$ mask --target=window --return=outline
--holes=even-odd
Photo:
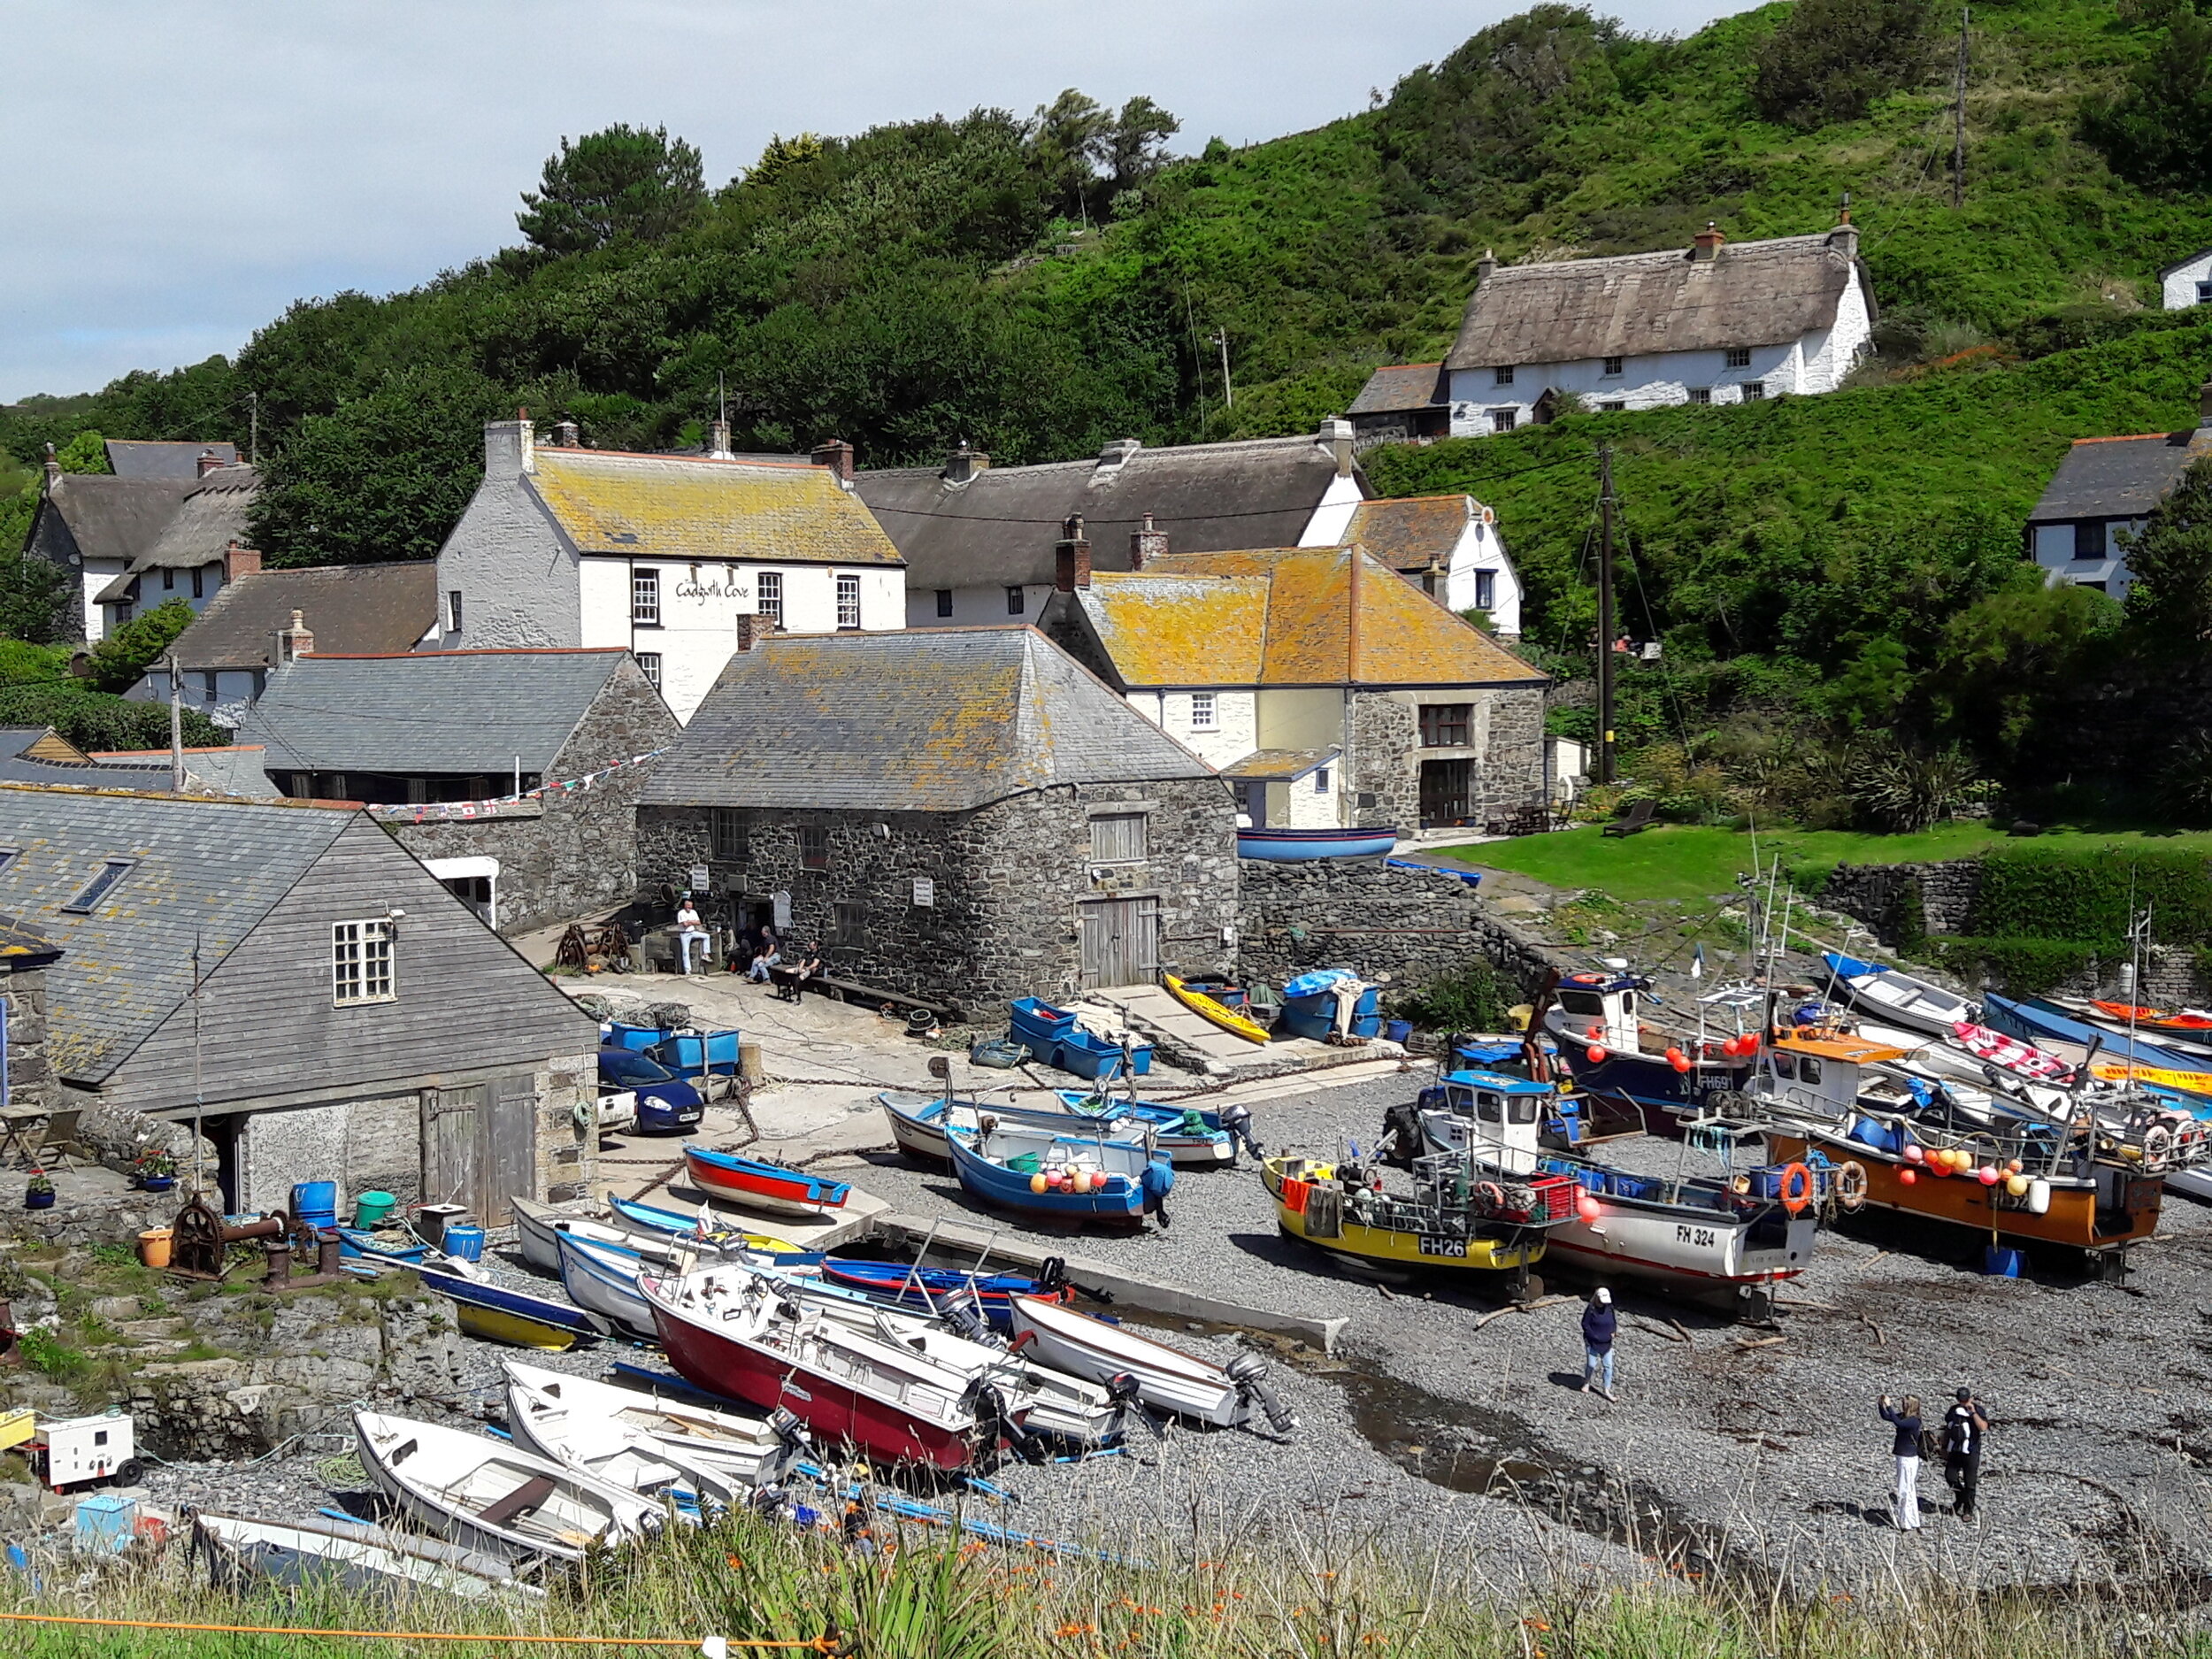
[[[1763,400],[1765,396],[1765,390],[1763,381],[1755,380],[1743,383],[1741,393],[1742,401],[1747,403]]]
[[[1733,347],[1725,349],[1725,365],[1730,368],[1746,368],[1750,365],[1751,355],[1750,349],[1747,347]]]
[[[14,863],[21,855],[20,849],[13,847],[0,847],[0,872],[4,872]]]
[[[165,590],[173,590],[175,584],[175,570],[172,567],[165,567],[163,571],[163,586]]]
[[[219,696],[219,671],[208,670],[201,672],[203,701],[210,704],[216,703]]]
[[[2212,303],[2212,280],[2200,280],[2196,285],[2197,301],[2201,303]]]
[[[1712,403],[1712,395],[1710,387],[1696,387],[1688,388],[1687,396],[1688,402],[1694,405],[1707,405]]]
[[[324,782],[326,794],[325,798],[338,800],[349,799],[346,773],[333,773],[326,776]],[[488,791],[480,791],[476,798],[482,798]]]
[[[661,624],[660,596],[660,572],[654,569],[641,569],[633,571],[632,620],[633,626],[658,627]]]
[[[2077,561],[2099,560],[2105,557],[2107,542],[2105,525],[2103,520],[2085,520],[2075,523],[2073,558]]]
[[[458,634],[463,631],[463,595],[461,590],[449,590],[446,596],[447,605],[447,626],[449,633]]]
[[[756,605],[757,614],[770,620],[775,627],[780,628],[783,624],[783,582],[781,572],[764,572],[757,578]]]
[[[132,619],[134,613],[134,606],[129,601],[118,603],[114,607],[115,620],[119,626],[127,623]]]
[[[1493,610],[1495,604],[1495,572],[1489,570],[1479,570],[1475,572],[1475,584],[1476,589],[1475,608],[1486,611]]]
[[[1497,386],[1505,386],[1514,384],[1515,369],[1511,365],[1494,368],[1494,384]]]
[[[1801,1057],[1799,1074],[1801,1081],[1809,1084],[1817,1084],[1823,1081],[1823,1069],[1821,1061],[1816,1057],[1808,1055]]]
[[[1626,405],[1624,400],[1612,400],[1600,403],[1599,407],[1601,412],[1624,412]]]
[[[1194,730],[1214,730],[1217,728],[1217,695],[1210,692],[1191,694],[1191,723]]]
[[[947,589],[935,590],[935,616],[940,618],[949,618],[953,614],[954,590]]]
[[[749,856],[747,822],[741,810],[727,808],[710,809],[711,819],[711,839],[714,858],[719,862],[743,863]]]
[[[196,566],[191,572],[192,596],[196,599],[204,597],[204,568]]]
[[[1513,432],[1517,424],[1517,412],[1509,409],[1499,409],[1489,411],[1493,432],[1498,434]]]
[[[635,654],[635,659],[645,677],[657,691],[662,686],[663,657],[661,653],[640,652]]]
[[[803,826],[797,830],[802,866],[810,870],[825,870],[828,867],[829,855],[826,826]]]
[[[396,1001],[393,923],[386,918],[334,923],[332,929],[331,973],[334,1006]]]
[[[294,799],[311,799],[313,795],[313,781],[311,772],[296,772],[290,774],[289,795]]]
[[[1024,614],[1025,603],[1025,589],[1021,585],[1009,585],[1005,590],[1008,615],[1018,616]]]
[[[864,907],[861,902],[840,901],[833,903],[833,935],[831,943],[837,946],[858,946],[864,943]]]
[[[1605,376],[1619,376],[1624,373],[1624,358],[1619,356],[1610,356],[1601,358],[1601,373]]]
[[[1471,742],[1471,703],[1456,703],[1440,705],[1422,705],[1419,711],[1422,742],[1425,747],[1465,747]]]
[[[1147,859],[1147,818],[1142,812],[1097,816],[1090,820],[1092,862],[1102,864],[1134,863]]]
[[[1331,792],[1331,770],[1325,766],[1317,770],[1314,774],[1314,794],[1325,795]]]
[[[862,625],[861,579],[856,574],[838,574],[834,580],[836,614],[836,626],[841,630],[859,629]]]

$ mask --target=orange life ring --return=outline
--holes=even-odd
[[[1834,1189],[1839,1207],[1847,1213],[1856,1213],[1867,1202],[1869,1192],[1869,1176],[1864,1165],[1854,1159],[1839,1164],[1835,1172]]]
[[[1802,1211],[1811,1201],[1816,1188],[1815,1178],[1809,1168],[1801,1162],[1793,1162],[1784,1167],[1779,1184],[1780,1200],[1787,1212],[1793,1216]]]

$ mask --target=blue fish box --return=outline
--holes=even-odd
[[[1286,987],[1280,1025],[1293,1035],[1317,1041],[1326,1041],[1337,1032],[1336,1015],[1339,1003],[1345,993],[1333,983],[1310,993],[1295,994]],[[1379,987],[1367,986],[1358,992],[1348,1025],[1350,1037],[1373,1039],[1382,1033]]]
[[[134,1536],[138,1509],[137,1500],[109,1494],[99,1494],[79,1500],[75,1511],[76,1540],[81,1547],[114,1554],[121,1553]]]
[[[613,1021],[607,1026],[603,1044],[641,1054],[674,1034],[667,1029],[633,1025]]]
[[[2024,1253],[2016,1248],[1992,1244],[1985,1248],[1984,1273],[1987,1276],[2017,1279],[2021,1276],[2024,1266]]]
[[[675,1034],[654,1044],[649,1051],[649,1056],[675,1071],[694,1075],[709,1071],[733,1075],[738,1069],[740,1033],[734,1028],[700,1034]]]

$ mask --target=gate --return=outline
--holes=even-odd
[[[1080,910],[1081,973],[1083,988],[1153,983],[1159,966],[1159,900],[1156,897],[1085,901]]]

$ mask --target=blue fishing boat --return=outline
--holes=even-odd
[[[1150,1044],[1131,1037],[1125,1051],[1122,1041],[1108,1039],[1081,1027],[1073,1013],[1033,997],[1022,997],[1010,1003],[1011,1038],[1028,1048],[1039,1062],[1091,1079],[1150,1073],[1153,1055]]]
[[[380,1264],[419,1267],[430,1253],[428,1246],[419,1241],[387,1243],[374,1234],[352,1226],[340,1225],[332,1229],[339,1238],[342,1259],[361,1260]]]
[[[1156,1146],[1179,1167],[1225,1167],[1234,1164],[1234,1144],[1216,1117],[1147,1103],[1107,1100],[1079,1091],[1055,1091],[1058,1107],[1020,1108],[902,1091],[882,1091],[876,1099],[885,1109],[895,1141],[902,1151],[925,1161],[949,1163],[953,1159],[946,1132],[953,1125],[973,1128],[984,1116],[1065,1133],[1082,1133],[1087,1125],[1097,1125],[1109,1139],[1132,1140],[1152,1132]]]
[[[734,1245],[784,1261],[817,1259],[819,1256],[777,1236],[726,1225],[723,1218],[710,1214],[703,1229],[699,1212],[668,1210],[623,1198],[611,1191],[605,1195],[611,1212],[621,1220],[646,1232],[725,1247]]]
[[[1300,862],[1335,858],[1387,856],[1400,838],[1395,828],[1361,829],[1341,828],[1305,829],[1255,827],[1236,830],[1239,857],[1271,862]]]
[[[2181,1051],[2075,1019],[2055,1009],[1990,993],[1984,995],[1982,1024],[2002,1033],[2034,1043],[2054,1041],[2085,1046],[2098,1044],[2101,1056],[2163,1071],[2212,1072],[2212,1057]]]
[[[1139,1222],[1148,1210],[1157,1210],[1173,1183],[1173,1170],[1167,1155],[1134,1141],[1083,1138],[1079,1129],[1071,1133],[996,1118],[987,1127],[948,1129],[946,1137],[962,1187],[987,1203],[1025,1213],[1072,1220],[1091,1219]]]
[[[649,1307],[637,1287],[637,1278],[644,1261],[637,1252],[564,1232],[556,1235],[563,1287],[572,1302],[588,1312],[600,1315],[626,1334],[648,1341],[657,1341],[657,1333]]]
[[[863,1292],[876,1300],[920,1312],[934,1312],[946,1298],[973,1293],[983,1313],[995,1328],[1010,1329],[1012,1295],[1057,1295],[1065,1294],[1051,1280],[1017,1274],[987,1274],[940,1267],[925,1267],[903,1263],[826,1258],[821,1264],[821,1279],[828,1284]]]
[[[572,1346],[579,1340],[603,1335],[604,1325],[588,1312],[555,1299],[426,1267],[419,1270],[423,1284],[454,1302],[463,1332],[484,1339],[547,1350],[561,1350]]]
[[[1349,969],[1324,969],[1304,974],[1288,982],[1283,988],[1283,1009],[1278,1026],[1294,1036],[1325,1041],[1333,1037],[1371,1039],[1381,1035],[1380,987],[1360,980]]]
[[[1233,1140],[1225,1129],[1218,1112],[1107,1094],[1101,1091],[1058,1090],[1054,1093],[1066,1115],[1097,1121],[1136,1121],[1150,1128],[1156,1144],[1178,1167],[1205,1167],[1233,1164],[1235,1155]]]

